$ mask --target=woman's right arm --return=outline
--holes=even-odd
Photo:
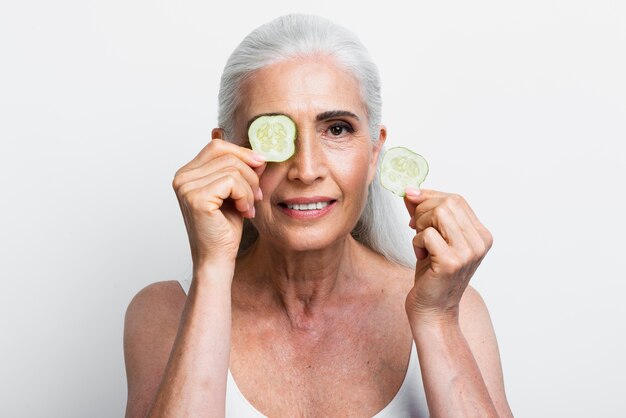
[[[193,160],[178,171],[173,183],[185,222],[191,249],[193,265],[193,280],[186,300],[177,302],[158,284],[149,286],[138,293],[128,307],[125,321],[124,344],[129,393],[126,418],[200,416],[223,417],[230,346],[231,318],[231,286],[244,217],[254,217],[254,200],[262,198],[258,185],[258,177],[266,165],[248,149],[214,139]]]
[[[214,268],[196,273],[187,298],[182,305],[170,297],[179,284],[163,282],[150,285],[138,293],[128,307],[125,320],[124,346],[128,384],[127,418],[198,416],[223,417],[226,381],[230,346],[230,284],[233,271],[226,266],[214,266]]]

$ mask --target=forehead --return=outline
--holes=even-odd
[[[365,120],[365,108],[362,98],[358,81],[353,75],[338,66],[331,57],[318,57],[317,58],[293,59],[276,63],[256,71],[253,75],[243,86],[241,91],[244,117],[264,113],[282,113],[294,116],[317,113],[330,110],[347,110]]]

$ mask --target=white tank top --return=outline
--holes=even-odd
[[[413,342],[407,371],[403,382],[400,388],[392,400],[380,411],[372,418],[424,418],[429,417],[429,413],[427,405],[415,343]],[[226,401],[225,413],[226,418],[264,418],[265,416],[254,407],[243,395],[239,389],[229,369],[227,378]],[[180,278],[179,282],[186,295],[188,293],[190,285],[190,280]]]

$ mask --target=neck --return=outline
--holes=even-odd
[[[273,245],[260,237],[250,250],[244,257],[246,265],[250,266],[250,277],[270,291],[270,296],[286,314],[292,326],[297,329],[311,329],[324,322],[325,308],[333,306],[337,299],[350,285],[355,276],[353,266],[359,244],[350,236],[326,248],[310,251],[294,251]]]

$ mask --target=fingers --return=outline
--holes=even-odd
[[[205,177],[214,172],[227,172],[236,170],[250,185],[254,193],[254,197],[258,200],[262,200],[262,193],[259,187],[259,172],[262,173],[266,165],[256,168],[257,172],[233,154],[226,154],[216,158],[210,162],[199,167],[177,174],[174,188],[176,189],[177,185],[190,184],[186,187],[199,186],[203,186],[207,181]]]
[[[254,203],[254,195],[250,185],[236,169],[230,169],[211,173],[206,176],[184,185],[179,189],[178,193],[181,198],[190,202],[193,206],[210,212],[221,208],[226,199],[232,199],[235,209],[244,216],[251,218],[255,216]]]
[[[415,225],[416,231],[422,231],[430,227],[434,227],[448,244],[455,247],[461,247],[468,243],[464,235],[464,230],[452,209],[445,204],[441,204],[416,218]]]
[[[405,191],[404,203],[410,215],[413,216],[416,207],[422,203],[434,197],[439,193],[431,190],[425,189],[418,189],[410,187],[407,187]]]
[[[259,177],[264,171],[266,166],[264,157],[255,154],[252,150],[238,146],[220,139],[214,139],[206,145],[194,159],[177,171],[172,184],[175,191],[180,200],[193,200],[198,207],[207,210],[214,210],[221,207],[226,199],[232,199],[234,208],[244,216],[251,217],[255,216],[254,201],[263,199],[263,195],[259,185]]]
[[[211,140],[198,154],[195,158],[185,165],[178,171],[187,171],[199,167],[216,158],[222,155],[231,154],[235,156],[247,164],[253,167],[259,167],[265,163],[265,157],[255,153],[250,149],[236,145],[227,141],[217,138]]]
[[[229,198],[233,200],[235,205],[235,208],[246,217],[253,218],[255,214],[254,201],[252,190],[247,182],[241,178],[225,175],[216,180],[214,185],[208,185],[207,189],[218,190],[218,196],[221,197],[220,207],[224,200]]]
[[[491,245],[482,233],[486,231],[489,236],[491,235],[483,225],[478,221],[470,207],[463,198],[457,195],[453,195],[456,200],[456,204],[451,205],[450,208],[454,215],[465,239],[468,244],[471,251],[463,254],[466,258],[470,258],[475,260],[482,259],[489,249]]]
[[[411,227],[416,228],[417,236],[422,237],[422,233],[430,228],[437,232],[439,236],[454,253],[460,259],[468,262],[482,259],[492,245],[492,237],[488,230],[481,224],[465,200],[460,195],[443,193],[430,190],[424,190],[418,192],[408,189],[405,199],[407,210],[412,211]],[[432,253],[427,247],[415,247],[417,259],[425,258],[426,252]],[[418,238],[416,242],[421,242],[422,238]]]
[[[433,257],[441,258],[450,252],[448,245],[443,238],[435,228],[431,227],[417,233],[413,239],[413,244],[416,256],[418,260],[424,259],[427,255],[431,255]]]
[[[471,222],[485,244],[488,251],[492,247],[493,243],[493,237],[489,230],[481,223],[468,203],[462,198],[462,203],[466,209],[465,212]]]

